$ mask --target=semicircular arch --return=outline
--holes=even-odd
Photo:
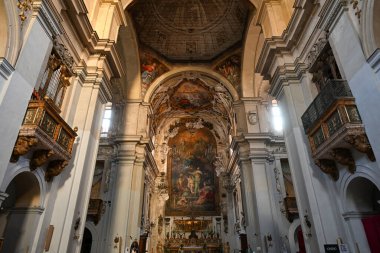
[[[162,75],[155,80],[150,86],[146,93],[143,101],[149,103],[158,87],[159,87],[168,80],[175,76],[183,73],[190,72],[199,73],[209,77],[216,80],[221,84],[228,90],[234,101],[238,100],[239,96],[236,90],[230,82],[224,77],[220,74],[213,71],[209,69],[206,69],[202,67],[180,67],[167,72]]]

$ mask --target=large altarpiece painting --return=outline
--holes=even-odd
[[[169,140],[170,151],[168,155],[168,171],[169,193],[169,199],[166,205],[166,215],[179,215],[188,216],[193,215],[197,216],[218,215],[219,211],[218,181],[213,163],[216,155],[216,143],[215,138],[208,128],[188,128],[182,125],[175,136]]]

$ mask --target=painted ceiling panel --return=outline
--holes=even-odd
[[[135,3],[130,10],[140,42],[163,56],[170,61],[203,61],[212,60],[229,49],[240,45],[244,34],[245,28],[249,14],[249,4],[244,0],[140,0]]]

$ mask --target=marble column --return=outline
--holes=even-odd
[[[125,247],[129,247],[132,241],[139,238],[140,232],[140,221],[142,210],[144,179],[145,172],[143,168],[144,156],[144,146],[139,144],[140,136],[134,136],[136,138],[130,137],[118,143],[119,149],[119,154],[117,158],[116,180],[114,185],[115,191],[112,203],[112,212],[111,217],[110,232],[108,236],[108,248],[106,252],[113,252],[117,253],[125,251]]]

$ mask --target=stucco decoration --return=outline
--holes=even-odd
[[[192,1],[164,0],[139,0],[129,9],[135,25],[136,30],[140,43],[152,49],[165,57],[170,61],[208,61],[215,58],[225,51],[235,46],[240,46],[248,19],[249,15],[250,5],[248,1],[244,0],[196,0]]]

